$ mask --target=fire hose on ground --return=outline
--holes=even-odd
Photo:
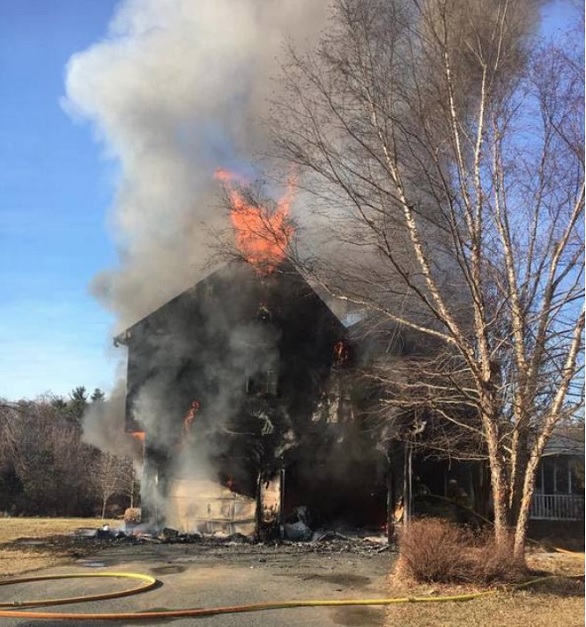
[[[428,597],[407,597],[363,599],[329,599],[274,601],[240,605],[203,608],[199,607],[178,609],[137,612],[97,613],[56,613],[3,608],[23,608],[86,602],[119,598],[147,592],[160,584],[156,578],[141,573],[106,572],[96,573],[33,576],[0,581],[0,586],[50,580],[84,578],[114,578],[138,580],[142,583],[131,589],[114,592],[83,596],[63,598],[0,603],[0,618],[23,618],[43,620],[74,620],[79,621],[94,620],[119,620],[134,621],[176,618],[198,618],[224,614],[242,613],[281,609],[309,607],[375,606],[384,606],[403,603],[463,602],[498,593],[499,589],[465,594]],[[534,579],[508,587],[509,590],[515,590],[558,577],[553,575]],[[567,578],[583,578],[584,574],[575,576],[563,576]],[[567,552],[583,558],[583,554]]]
[[[111,572],[85,573],[23,577],[0,581],[0,587],[4,586],[41,581],[86,578],[113,578],[137,580],[141,582],[138,586],[120,591],[72,597],[11,602],[0,602],[0,618],[23,618],[43,620],[123,620],[134,621],[177,618],[199,618],[225,614],[246,613],[270,610],[311,607],[374,606],[387,606],[395,604],[410,603],[462,602],[496,594],[503,589],[513,591],[555,578],[575,579],[584,578],[584,573],[577,575],[549,575],[499,589],[456,595],[448,595],[428,597],[407,597],[364,599],[329,599],[274,601],[231,606],[184,608],[171,610],[107,613],[60,613],[32,611],[13,608],[25,608],[90,602],[122,598],[147,592],[163,584],[154,577],[139,573]],[[583,559],[585,554],[555,547],[556,552]],[[488,523],[491,522],[471,509],[460,505]],[[453,500],[433,494],[435,498],[447,501]]]

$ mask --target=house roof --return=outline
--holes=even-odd
[[[390,321],[384,317],[380,319],[367,310],[350,307],[347,301],[335,300],[328,302],[320,291],[313,286],[293,264],[290,260],[286,258],[267,278],[281,276],[305,286],[319,305],[331,316],[332,322],[341,329],[354,346],[360,346],[361,358],[368,360],[375,356],[391,352],[395,354],[410,354],[424,352],[431,350],[429,338]],[[242,259],[236,259],[213,269],[190,287],[158,307],[113,338],[114,345],[127,345],[135,333],[151,325],[157,327],[156,322],[164,320],[180,307],[192,307],[192,303],[216,280],[242,280],[243,273],[248,275],[248,280],[263,281],[249,263]]]
[[[564,455],[579,456],[585,456],[585,450],[584,431],[583,426],[575,425],[564,425],[557,430],[552,436],[545,448],[544,456]]]
[[[205,290],[207,286],[218,280],[242,280],[244,275],[248,275],[248,280],[257,281],[263,281],[245,260],[235,260],[216,268],[200,279],[193,285],[151,312],[114,337],[114,345],[126,345],[135,331],[158,319],[163,320],[177,308],[197,300],[199,290]],[[325,308],[340,327],[347,327],[341,316],[336,315],[314,288],[308,282],[289,260],[284,260],[270,276],[280,275],[305,286],[311,293],[312,297]]]

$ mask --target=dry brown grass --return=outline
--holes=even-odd
[[[40,569],[64,564],[80,556],[79,551],[59,541],[59,537],[68,536],[80,527],[99,528],[105,523],[115,526],[119,521],[95,519],[65,518],[0,518],[0,576],[14,575]],[[40,540],[38,544],[34,543],[36,539]],[[33,542],[21,541],[27,539]]]
[[[545,552],[540,550],[534,550],[527,554],[528,567],[537,576],[560,575],[560,577],[543,581],[526,588],[516,590],[510,586],[506,588],[492,588],[479,586],[420,583],[410,582],[393,574],[390,579],[390,597],[436,597],[467,594],[473,592],[489,592],[493,593],[465,602],[411,603],[389,606],[386,611],[385,626],[408,625],[415,627],[489,627],[504,625],[508,627],[550,627],[557,624],[566,627],[583,627],[585,623],[584,602],[584,579],[571,579],[567,577],[584,573],[584,556]]]

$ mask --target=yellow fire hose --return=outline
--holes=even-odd
[[[63,574],[55,575],[43,575],[28,577],[13,578],[8,580],[0,581],[0,586],[14,585],[23,583],[53,580],[88,578],[118,578],[138,580],[142,582],[139,586],[130,589],[113,592],[75,597],[37,600],[20,602],[0,602],[0,608],[15,607],[28,607],[52,605],[58,605],[103,600],[107,600],[129,596],[142,593],[152,589],[159,583],[153,576],[135,573],[103,572],[101,573]]]
[[[189,617],[194,618],[224,614],[253,612],[288,608],[311,607],[325,607],[387,605],[403,603],[418,603],[466,601],[484,596],[496,594],[498,590],[448,596],[426,597],[411,597],[368,599],[331,599],[265,602],[261,603],[209,608],[189,608],[170,610],[118,613],[57,613],[22,610],[0,610],[0,618],[16,618],[66,620],[122,620],[133,621]],[[87,578],[96,577],[110,577],[139,580],[145,582],[138,587],[123,591],[82,597],[2,603],[0,607],[30,607],[42,605],[51,605],[102,600],[122,597],[141,593],[151,589],[159,582],[151,576],[135,573],[91,573],[41,576],[13,579],[0,582],[0,586],[52,579]],[[557,577],[546,576],[513,586],[509,589],[518,589]]]

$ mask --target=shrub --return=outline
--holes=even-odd
[[[526,575],[527,570],[524,562],[520,562],[513,556],[513,539],[505,546],[497,546],[492,533],[485,532],[478,535],[475,544],[471,551],[473,569],[477,580],[485,583],[500,582],[505,583],[518,581]]]
[[[398,574],[419,582],[466,583],[483,583],[515,581],[522,577],[525,568],[513,558],[511,550],[498,549],[491,534],[483,533],[475,534],[470,529],[439,518],[425,518],[411,521],[399,536],[399,558],[397,566]]]
[[[470,543],[465,530],[450,522],[437,518],[426,518],[428,519],[413,520],[399,533],[399,559],[398,568],[402,574],[417,581],[435,582],[440,581],[456,581],[461,580],[466,571],[465,563],[466,551],[466,545]]]
[[[140,508],[127,508],[124,513],[124,519],[125,523],[134,524],[139,524],[141,521],[141,512]]]

